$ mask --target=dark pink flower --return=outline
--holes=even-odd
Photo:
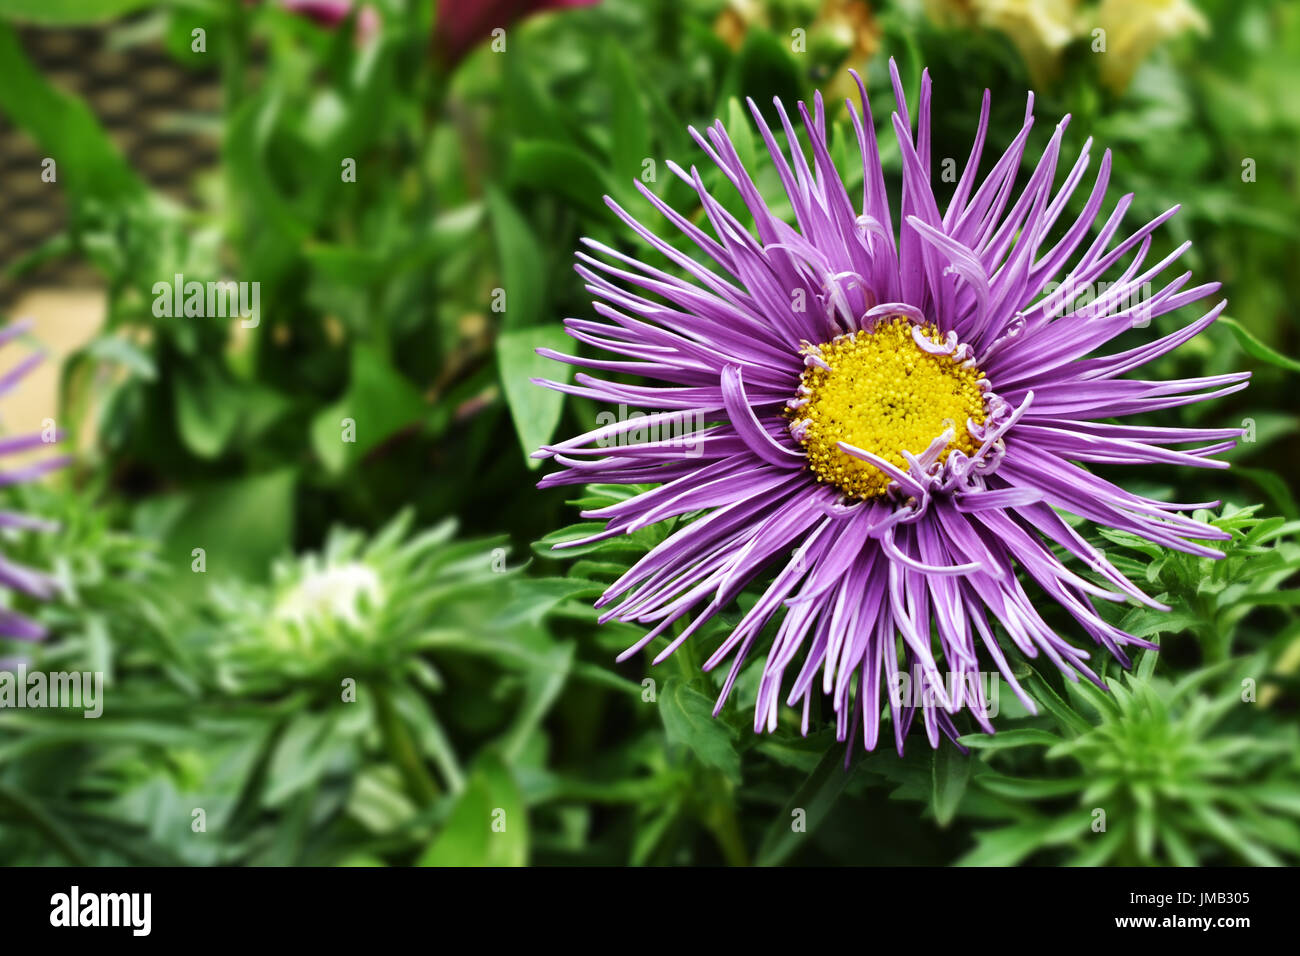
[[[503,28],[520,19],[540,12],[596,5],[599,0],[439,0],[433,43],[435,53],[449,66],[455,64],[497,28]]]
[[[353,4],[352,0],[281,0],[282,6],[288,10],[329,28],[335,28],[346,19],[352,10]],[[360,11],[357,18],[357,31],[358,39],[366,39],[378,29],[379,18],[375,8],[366,5]]]

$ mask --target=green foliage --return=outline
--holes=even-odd
[[[1157,597],[1172,606],[1170,612],[1144,608],[1129,611],[1119,622],[1126,631],[1140,637],[1189,631],[1198,638],[1207,660],[1217,663],[1227,659],[1234,650],[1234,641],[1246,639],[1257,645],[1263,637],[1253,628],[1245,625],[1243,619],[1257,608],[1300,606],[1296,591],[1282,587],[1300,571],[1300,522],[1257,517],[1260,505],[1242,509],[1227,505],[1217,517],[1206,511],[1195,512],[1197,518],[1233,536],[1222,544],[1223,558],[1215,559],[1168,551],[1122,532],[1106,529],[1100,533],[1108,541],[1144,556],[1138,560],[1117,552],[1111,559],[1117,568],[1150,587]]]
[[[1293,799],[1300,781],[1296,727],[1277,727],[1255,696],[1255,683],[1263,674],[1264,658],[1244,659],[1236,669],[1240,680],[1221,680],[1217,690],[1205,686],[1234,671],[1217,668],[1193,673],[1175,683],[1152,676],[1157,657],[1149,652],[1135,672],[1110,679],[1107,692],[1085,683],[1068,684],[1068,715],[1053,715],[1056,732],[1027,730],[964,740],[973,747],[990,746],[990,767],[974,777],[976,785],[999,798],[1009,819],[1023,821],[1026,802],[1045,816],[1031,827],[1022,822],[977,834],[977,847],[960,862],[973,866],[1016,862],[1035,852],[1065,853],[1063,861],[1073,865],[1195,865],[1200,862],[1281,865],[1300,856],[1300,803]],[[1069,765],[1050,774],[1028,771],[1009,776],[990,768],[1009,763],[1026,766],[1025,749],[1041,747],[1046,766]]]

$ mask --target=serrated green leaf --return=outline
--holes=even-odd
[[[694,687],[678,679],[669,678],[658,698],[659,711],[669,743],[686,747],[705,765],[719,769],[734,782],[740,782],[740,757],[734,746],[734,732],[726,722],[712,716],[714,702]]]

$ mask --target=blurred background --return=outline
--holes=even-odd
[[[1300,349],[1300,6],[1259,0],[871,0],[438,0],[0,0],[0,323],[30,322],[2,351],[5,372],[41,353],[36,369],[0,385],[3,511],[49,519],[51,530],[2,523],[4,583],[35,567],[57,582],[48,601],[5,589],[2,607],[40,622],[46,637],[0,638],[0,670],[102,673],[103,716],[0,702],[0,862],[7,864],[1276,864],[1300,861],[1300,747],[1295,716],[1300,644],[1297,372]],[[571,351],[560,320],[592,313],[571,259],[580,236],[640,251],[601,200],[606,193],[653,223],[637,179],[691,217],[701,212],[666,163],[693,164],[733,212],[737,201],[686,133],[721,117],[778,210],[779,182],[749,129],[743,103],[826,95],[835,157],[852,185],[857,149],[843,103],[854,67],[868,79],[887,173],[898,183],[887,65],[894,56],[913,104],[923,67],[934,77],[934,156],[965,163],[986,86],[994,95],[984,171],[1019,129],[1030,87],[1040,119],[1025,157],[1036,159],[1058,116],[1071,113],[1064,157],[1089,138],[1114,152],[1110,199],[1133,192],[1132,224],[1182,204],[1152,254],[1195,240],[1183,260],[1200,281],[1223,281],[1229,316],[1143,377],[1254,371],[1252,387],[1226,400],[1149,417],[1152,423],[1247,428],[1230,473],[1150,469],[1122,480],[1168,501],[1223,502],[1203,516],[1233,533],[1222,562],[1186,558],[1117,534],[1093,539],[1173,612],[1112,609],[1122,626],[1162,643],[1129,674],[1109,665],[1111,696],[1065,683],[1035,662],[1016,665],[1041,706],[1038,718],[1002,692],[997,737],[934,751],[914,732],[903,757],[886,748],[846,761],[823,712],[806,738],[788,713],[775,734],[754,737],[747,677],[719,721],[708,717],[718,684],[688,651],[652,669],[660,644],[619,666],[613,658],[639,635],[627,625],[596,626],[591,599],[668,531],[657,527],[557,561],[550,550],[584,505],[621,494],[616,488],[538,490],[532,450],[555,434],[591,430],[602,408],[529,385],[565,372],[533,353],[541,345]],[[73,463],[42,475],[48,455],[7,440],[57,425]],[[1194,317],[1184,312],[1132,333],[1136,343]]]

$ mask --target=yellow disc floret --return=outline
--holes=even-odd
[[[968,433],[968,419],[982,425],[986,414],[981,383],[984,374],[943,349],[934,355],[919,346],[913,336],[913,328],[940,347],[945,340],[932,325],[917,326],[902,316],[880,321],[872,331],[858,331],[806,350],[811,359],[803,374],[799,396],[787,409],[794,435],[806,449],[808,464],[818,481],[835,485],[848,496],[867,499],[883,494],[892,482],[889,476],[874,466],[839,449],[839,441],[858,447],[907,471],[903,451],[919,456],[950,428],[952,436],[936,460],[942,462],[956,448],[972,456],[980,444]]]

